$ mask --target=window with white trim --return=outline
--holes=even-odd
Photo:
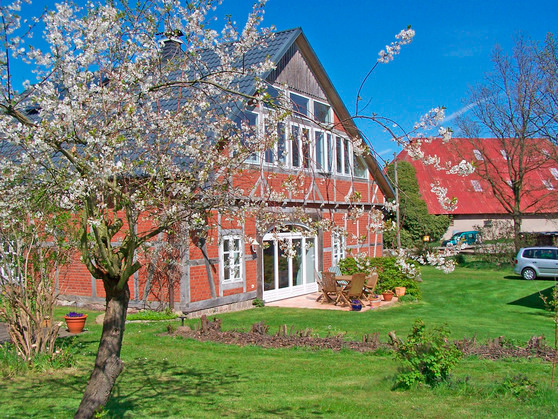
[[[316,101],[314,101],[314,119],[318,122],[320,122],[326,124],[330,124],[331,122],[330,110],[330,106],[320,102]]]
[[[244,248],[242,236],[240,235],[228,235],[222,237],[220,248],[221,254],[221,276],[223,284],[224,283],[243,281],[243,253]]]
[[[293,110],[297,115],[308,116],[309,100],[309,99],[300,95],[294,93],[290,93],[290,99],[292,103],[293,109]]]
[[[332,266],[337,266],[340,260],[344,259],[346,256],[346,239],[345,235],[338,231],[332,231],[332,237],[331,235],[332,243]]]
[[[508,156],[506,150],[502,149],[501,148],[500,152],[504,159],[508,160]]]
[[[553,177],[557,180],[558,180],[558,168],[550,168],[550,171]]]

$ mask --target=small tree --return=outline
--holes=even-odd
[[[429,214],[425,201],[421,197],[416,177],[416,173],[411,163],[403,161],[398,163],[398,185],[400,192],[401,232],[402,246],[409,248],[420,247],[423,243],[423,237],[427,235],[434,240],[440,240],[450,224],[450,217],[446,215],[433,215]],[[384,246],[394,248],[394,230],[390,230],[384,234]],[[387,168],[387,174],[390,179],[394,179],[394,165],[390,164]]]
[[[511,57],[497,47],[493,53],[494,71],[486,75],[484,83],[471,89],[469,94],[468,103],[473,104],[469,116],[460,119],[459,128],[483,157],[476,162],[476,173],[489,183],[492,192],[506,213],[510,214],[513,221],[515,252],[521,247],[520,235],[522,219],[525,213],[553,209],[558,199],[558,190],[545,186],[545,181],[552,181],[549,171],[548,178],[539,183],[528,182],[529,176],[556,155],[556,150],[549,141],[548,146],[541,147],[541,141],[535,139],[548,135],[551,139],[558,123],[556,114],[548,115],[549,110],[556,109],[555,100],[548,93],[556,84],[551,71],[545,71],[539,63],[540,52],[538,46],[533,42],[519,37]],[[499,153],[488,152],[487,147],[495,147],[492,142],[483,141],[481,137],[487,135],[496,138]],[[502,170],[496,159],[506,158],[506,168]],[[539,196],[537,200],[529,199],[529,195],[536,192]]]
[[[62,234],[62,227],[70,224],[64,214],[53,214],[45,203],[45,193],[37,193],[28,200],[18,201],[25,204],[20,207],[5,208],[0,214],[0,318],[7,323],[9,334],[18,354],[24,361],[31,362],[39,353],[53,355],[60,325],[53,321],[53,311],[57,295],[56,288],[56,281],[60,268],[67,262],[70,250],[66,236]],[[20,189],[16,188],[3,189],[2,195],[12,194]],[[41,214],[40,220],[33,218],[37,213]],[[0,180],[4,187],[9,186]]]

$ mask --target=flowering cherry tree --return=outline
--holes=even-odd
[[[174,231],[177,227],[200,235],[210,227],[209,218],[217,211],[223,219],[256,214],[260,228],[289,220],[285,217],[305,218],[316,229],[334,228],[328,220],[311,220],[300,207],[289,214],[267,203],[281,203],[287,196],[270,188],[255,199],[230,181],[251,154],[269,149],[277,140],[277,134],[255,133],[246,123],[238,123],[231,117],[248,104],[268,101],[268,123],[273,127],[292,112],[285,97],[270,98],[260,77],[274,66],[269,60],[251,65],[244,62],[244,54],[271,35],[260,27],[265,1],[258,1],[241,31],[229,20],[219,33],[207,23],[218,1],[196,0],[184,4],[179,0],[145,0],[135,3],[124,0],[119,8],[113,4],[89,4],[82,8],[63,2],[42,17],[46,47],[33,46],[26,27],[18,16],[21,0],[0,6],[6,60],[0,65],[2,93],[0,127],[2,134],[0,218],[9,220],[9,210],[25,205],[27,193],[35,187],[48,191],[51,202],[61,213],[69,213],[78,227],[76,236],[67,236],[68,241],[75,240],[84,263],[93,277],[102,280],[106,296],[106,312],[96,362],[76,417],[90,417],[106,403],[115,382],[123,367],[120,355],[130,294],[127,280],[143,266],[139,253],[158,235]],[[396,142],[413,149],[417,158],[451,172],[467,165],[443,165],[434,157],[421,156],[420,143],[410,141],[411,135],[436,126],[443,117],[443,108],[437,108],[427,114],[412,131],[397,136],[389,127],[390,120],[374,115],[369,117],[391,131]],[[24,92],[16,92],[12,84],[12,60],[25,60],[33,71],[34,80],[26,84]],[[415,34],[409,27],[381,52],[377,63],[388,63]],[[350,192],[345,199],[352,206],[348,216],[358,218],[364,211],[357,193]],[[379,231],[383,228],[382,214],[376,213],[368,230]],[[294,175],[284,186],[285,191],[298,189],[301,178]],[[240,88],[240,83],[253,82],[256,94],[248,97]],[[370,152],[358,139],[353,139],[356,151]],[[181,43],[182,55],[174,54],[172,46]],[[443,128],[437,133],[449,139],[451,132]],[[217,67],[207,66],[209,58],[219,63]],[[166,39],[166,48],[161,49],[160,40]]]

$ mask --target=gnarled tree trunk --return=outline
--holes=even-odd
[[[127,284],[120,291],[116,286],[118,280],[110,278],[103,281],[106,294],[106,308],[102,334],[93,371],[87,385],[80,405],[74,417],[79,418],[90,418],[107,403],[116,380],[123,369],[123,364],[120,358],[123,337],[124,333],[127,310],[130,297],[130,292]]]

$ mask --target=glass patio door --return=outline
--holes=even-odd
[[[272,301],[317,291],[317,285],[315,281],[315,273],[317,269],[317,260],[316,255],[317,241],[315,237],[303,237],[301,233],[287,232],[275,234],[267,234],[264,238],[263,263],[264,301]]]

